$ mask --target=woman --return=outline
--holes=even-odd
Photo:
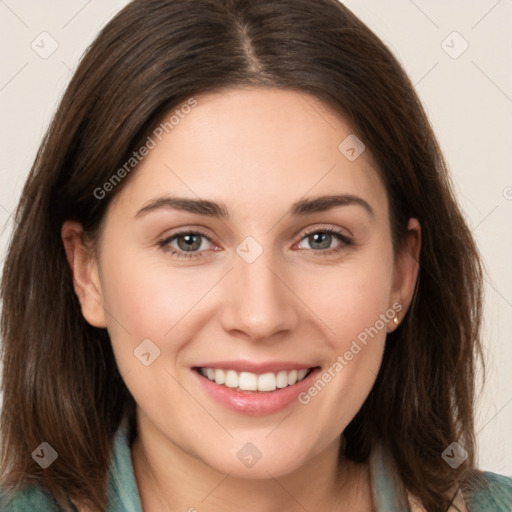
[[[473,407],[475,367],[481,354],[479,335],[481,311],[481,267],[475,243],[455,201],[440,150],[411,83],[383,43],[347,9],[334,0],[245,1],[241,0],[134,0],[105,27],[85,55],[64,96],[23,191],[2,280],[3,311],[2,510],[158,511],[167,510],[392,510],[509,510],[512,505],[512,480],[476,470]]]

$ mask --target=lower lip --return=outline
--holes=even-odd
[[[266,415],[278,412],[283,410],[298,400],[298,395],[307,390],[315,379],[320,370],[319,368],[314,368],[302,381],[290,386],[270,392],[237,391],[236,389],[218,384],[201,375],[197,370],[192,370],[208,394],[217,402],[227,408],[235,412],[247,415],[258,416]]]

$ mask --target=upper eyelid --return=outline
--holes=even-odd
[[[345,236],[347,238],[353,238],[352,233],[346,228],[337,227],[329,226],[320,226],[322,227],[312,226],[314,227],[302,229],[299,233],[302,233],[302,237],[308,236],[313,233],[325,231],[331,231],[341,236]],[[347,231],[347,235],[344,234],[343,231]]]
[[[343,229],[347,230],[344,228],[329,226],[330,227],[322,226],[314,226],[312,227],[304,228],[298,232],[302,234],[302,235],[295,243],[302,241],[306,237],[317,232],[328,231],[333,232],[334,235],[338,235],[343,242],[343,238],[352,240],[353,236],[350,232],[349,236],[342,233]],[[198,228],[191,228],[189,229],[184,229],[168,236],[162,239],[161,244],[168,243],[175,240],[176,238],[190,234],[196,234],[202,236],[207,239],[210,243],[217,244],[210,235],[207,234]],[[203,251],[190,251],[191,254],[195,252],[196,254]]]

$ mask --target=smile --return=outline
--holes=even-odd
[[[205,377],[216,384],[225,386],[240,391],[249,391],[270,392],[292,386],[306,378],[312,369],[308,368],[287,371],[283,370],[276,373],[270,372],[259,374],[244,371],[240,372],[233,370],[206,368],[199,368],[198,371]]]
[[[219,361],[214,363],[205,363],[191,368],[192,372],[204,394],[205,400],[211,400],[215,403],[236,413],[245,415],[260,416],[276,413],[298,403],[298,395],[308,389],[317,377],[321,370],[320,366],[307,366],[303,364],[287,362],[257,363],[246,361]]]

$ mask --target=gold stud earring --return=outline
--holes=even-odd
[[[395,315],[393,319],[393,324],[394,322],[395,326],[398,326],[399,324],[399,320],[398,315]]]

